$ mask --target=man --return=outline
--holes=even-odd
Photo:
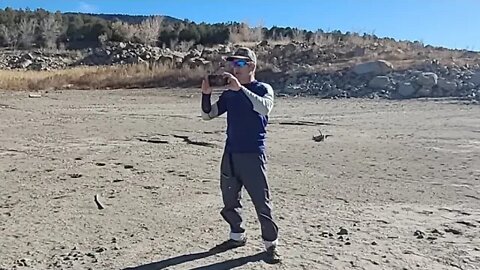
[[[241,47],[231,56],[226,59],[233,65],[233,73],[223,73],[228,79],[228,90],[224,91],[215,103],[211,104],[211,89],[206,78],[202,83],[202,118],[209,121],[227,112],[227,139],[221,163],[220,185],[224,204],[221,215],[230,226],[230,239],[213,249],[221,251],[246,245],[247,238],[241,214],[242,206],[242,188],[244,187],[250,196],[255,207],[261,227],[262,236],[266,250],[266,260],[270,263],[279,263],[280,259],[277,246],[278,242],[278,228],[272,217],[272,208],[267,177],[265,148],[266,130],[269,115],[273,107],[274,101],[274,94],[271,85],[255,80],[255,74],[257,63],[257,58],[254,52],[250,48]]]

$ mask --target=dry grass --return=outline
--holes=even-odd
[[[42,90],[65,89],[110,89],[133,88],[164,87],[165,86],[189,86],[200,85],[201,79],[205,71],[203,68],[189,69],[190,68],[177,69],[173,69],[166,66],[158,65],[150,67],[146,65],[137,65],[111,66],[105,67],[79,67],[65,70],[47,71],[16,71],[4,70],[0,71],[0,89],[7,90]]]

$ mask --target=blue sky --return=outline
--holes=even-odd
[[[373,33],[382,37],[390,37],[403,40],[418,40],[428,44],[453,48],[480,50],[480,0],[239,0],[235,1],[223,0],[87,0],[80,1],[71,0],[0,0],[0,7],[29,8],[42,8],[53,11],[79,11],[84,12],[157,15],[166,15],[198,22],[225,22],[232,21],[247,22],[253,25],[261,24],[267,27],[274,25],[297,27],[310,30],[322,29],[326,31],[335,30]]]

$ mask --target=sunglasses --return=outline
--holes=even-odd
[[[247,66],[249,62],[245,60],[234,60],[233,62],[232,60],[232,65],[235,67],[242,67],[240,68]]]

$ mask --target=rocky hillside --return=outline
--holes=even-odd
[[[325,46],[295,42],[284,44],[270,44],[266,41],[251,45],[257,51],[259,60],[259,78],[272,84],[280,95],[313,95],[325,98],[346,98],[350,97],[371,98],[404,99],[422,97],[457,97],[476,101],[480,100],[480,54],[472,52],[447,50],[429,47],[393,48],[387,44],[372,44],[365,46],[346,44],[334,44]],[[208,47],[197,46],[176,50],[132,43],[120,43],[108,43],[102,47],[82,51],[58,53],[48,53],[42,50],[30,51],[4,51],[0,56],[0,69],[11,69],[43,71],[83,66],[116,65],[136,64],[168,66],[172,69],[199,69],[209,71],[217,70],[222,67],[224,57],[240,46],[231,44]]]

